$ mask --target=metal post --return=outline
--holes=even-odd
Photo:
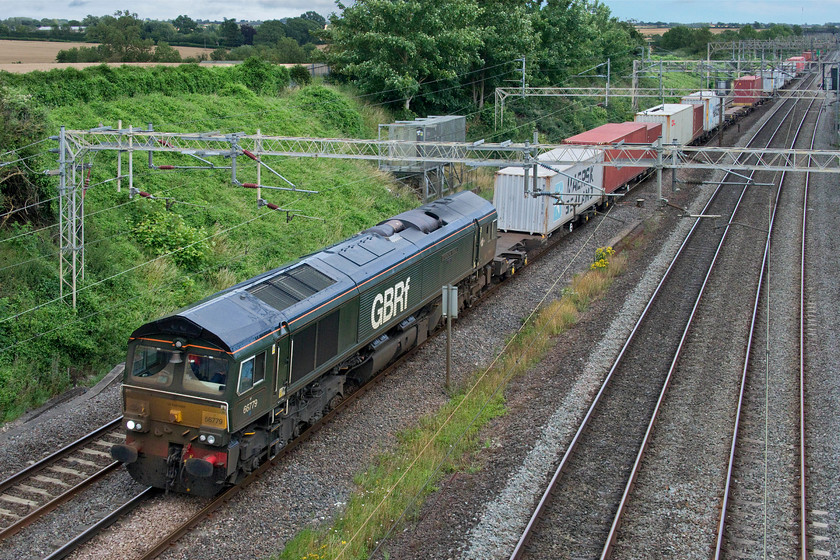
[[[149,169],[153,169],[154,165],[153,160],[153,151],[149,149],[148,154],[148,165]],[[148,132],[154,132],[153,125],[150,121],[148,124],[147,122],[147,128]]]
[[[526,63],[526,59],[524,55],[521,59],[522,64],[521,69],[521,95],[523,99],[525,96],[525,77]]]
[[[129,146],[128,150],[129,164],[129,192],[132,192],[133,186],[133,127],[131,124],[129,127]]]
[[[450,386],[451,350],[451,341],[452,337],[451,324],[453,318],[457,318],[458,310],[458,291],[457,286],[445,285],[442,288],[442,310],[447,323],[446,371],[445,388],[449,392]]]
[[[67,188],[66,181],[66,148],[65,127],[61,125],[59,137],[59,194],[60,216],[60,232],[61,238],[59,254],[60,284],[60,297],[64,298],[64,268],[66,236],[66,217],[65,217],[67,201],[66,200],[66,192]]]
[[[633,64],[631,91],[631,105],[633,110],[636,111],[638,110],[638,99],[636,95],[636,91],[638,87],[638,76],[637,74],[639,61],[635,60],[634,59]]]
[[[71,180],[72,186],[69,192],[69,208],[70,206],[69,221],[70,226],[69,233],[69,249],[72,255],[71,262],[71,277],[72,305],[75,310],[76,307],[77,299],[76,299],[78,267],[78,230],[77,225],[79,218],[77,210],[77,201],[78,193],[76,172],[77,162],[73,161],[71,165]]]
[[[529,172],[530,170],[528,166],[524,166],[526,167],[523,167],[524,175],[523,174],[524,179],[523,190],[524,194],[524,198],[527,198],[529,193],[528,190],[529,176]]]
[[[663,161],[662,156],[663,152],[662,145],[662,136],[660,136],[655,143],[657,156],[657,162],[656,166],[657,174],[657,195],[658,203],[661,207],[663,198],[662,195],[662,179]]]
[[[660,97],[660,101],[663,105],[664,104],[664,100],[663,79],[662,61],[660,58],[659,63],[659,81]]]
[[[118,153],[118,163],[117,186],[117,192],[121,192],[122,172],[122,153],[121,149]],[[118,128],[120,136],[119,143],[121,147],[122,133],[122,120],[118,120]]]
[[[452,319],[451,314],[447,314],[447,336],[446,359],[446,368],[445,387],[448,392],[450,389],[450,381],[451,359],[451,350],[452,328]]]
[[[609,100],[610,84],[610,76],[611,70],[610,59],[608,56],[607,63],[607,76],[606,80],[605,99],[605,107],[608,107]]]
[[[711,43],[707,43],[707,61],[706,76],[706,80],[705,82],[708,88],[709,85],[710,74],[711,64],[710,60],[711,50],[711,46],[710,48]]]
[[[676,168],[677,160],[677,152],[675,149],[672,154],[672,179],[671,190],[672,194],[678,191],[676,186],[677,180],[677,166]]]
[[[257,138],[255,144],[255,154],[257,158],[257,200],[261,199],[261,159],[261,151],[262,147],[261,136],[261,130],[257,128]]]

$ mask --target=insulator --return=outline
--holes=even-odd
[[[158,168],[156,169],[163,170],[171,170],[175,169],[175,166],[171,165],[161,165],[156,167]]]
[[[253,189],[260,188],[260,185],[253,183],[244,183],[242,185],[244,188],[248,188]]]
[[[243,154],[252,159],[253,160],[257,161],[258,159],[256,155],[251,152],[247,150],[243,149]]]

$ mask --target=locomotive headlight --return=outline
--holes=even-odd
[[[134,430],[136,425],[134,421],[132,420],[128,420],[126,423],[126,428],[130,430]]]
[[[207,436],[203,434],[201,435],[200,435],[199,439],[201,442],[205,442],[207,440]]]
[[[135,424],[135,429],[138,431],[142,430],[142,425],[138,422],[136,423]]]
[[[214,435],[208,435],[206,439],[207,443],[211,445],[215,444],[216,439]]]

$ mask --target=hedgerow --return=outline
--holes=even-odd
[[[230,85],[242,85],[255,93],[263,95],[277,95],[290,85],[289,71],[285,67],[273,65],[253,57],[241,64],[227,67],[204,67],[197,64],[186,64],[173,67],[154,66],[150,67],[132,67],[125,65],[117,67],[102,65],[81,69],[70,68],[20,74],[0,72],[0,85],[19,87],[28,92],[35,101],[50,107],[56,107],[98,101],[111,101],[123,98],[158,93],[174,96],[185,94],[218,94]]]

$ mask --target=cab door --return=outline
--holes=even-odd
[[[274,395],[277,399],[282,399],[287,395],[290,382],[290,337],[286,336],[278,341],[276,345],[275,368],[274,385],[273,389]]]
[[[273,375],[271,375],[273,369],[272,348],[267,348],[251,356],[245,358],[235,364],[233,374],[235,379],[232,417],[235,431],[240,429],[257,419],[271,409],[275,400],[272,395]]]

